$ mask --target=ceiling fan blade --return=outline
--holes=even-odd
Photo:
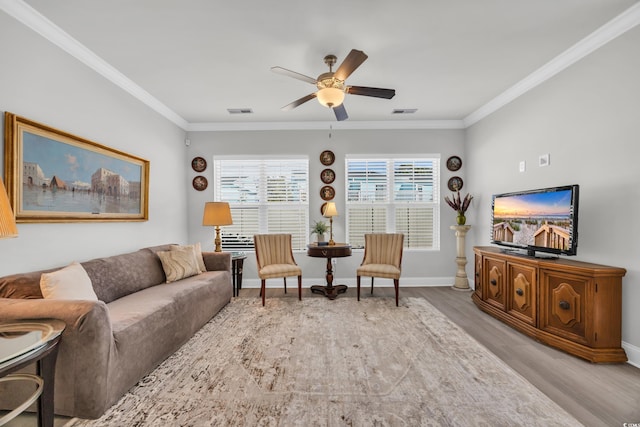
[[[392,99],[395,95],[395,89],[389,89],[379,88],[356,86],[348,86],[344,91],[350,94],[382,98],[387,99]]]
[[[316,98],[317,94],[318,93],[314,93],[307,95],[281,108],[282,111],[289,111],[295,108],[312,99]]]
[[[339,106],[335,107],[332,108],[338,121],[343,121],[347,119],[348,119],[348,115],[344,106],[344,104],[340,104]]]
[[[364,52],[358,50],[352,49],[342,63],[335,72],[334,77],[343,81],[357,69],[368,57]]]
[[[271,67],[271,71],[280,74],[304,81],[315,85],[317,81],[313,78],[293,71],[277,66]]]

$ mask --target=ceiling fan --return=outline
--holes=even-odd
[[[273,72],[295,78],[316,85],[318,91],[305,96],[283,107],[282,111],[289,111],[316,97],[321,104],[333,110],[338,121],[346,120],[348,116],[343,103],[345,93],[357,95],[389,99],[395,97],[395,89],[389,89],[345,85],[345,81],[368,57],[363,51],[352,49],[342,63],[334,73],[332,69],[338,58],[334,55],[328,55],[324,57],[324,61],[329,67],[329,71],[319,75],[317,79],[277,66],[270,68]]]

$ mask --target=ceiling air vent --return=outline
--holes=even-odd
[[[392,110],[392,114],[412,114],[416,112],[417,110],[416,108],[413,108],[409,109],[394,109]]]
[[[253,112],[251,108],[230,108],[226,110],[231,114],[252,114]]]

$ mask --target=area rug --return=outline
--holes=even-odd
[[[579,426],[576,420],[422,298],[402,298],[400,307],[396,307],[393,298],[339,298],[333,301],[319,297],[306,298],[301,302],[292,297],[270,298],[263,309],[259,298],[236,298],[179,350],[133,388],[99,420],[70,420],[68,427],[113,426],[436,426]]]

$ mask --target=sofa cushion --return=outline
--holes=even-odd
[[[96,259],[81,263],[90,278],[97,296],[102,301],[108,303],[121,297],[164,282],[166,280],[160,260],[153,250],[147,248],[131,253]]]
[[[166,277],[166,282],[169,283],[189,277],[199,274],[201,271],[198,266],[194,249],[193,247],[190,246],[184,247],[173,248],[169,251],[163,251],[157,252],[162,264]]]
[[[82,266],[78,262],[73,262],[72,264],[59,270],[49,273],[45,273],[41,275],[40,285],[42,294],[46,299],[83,300],[97,301],[98,299],[92,287],[91,280]]]
[[[203,258],[201,247],[201,245],[198,241],[198,243],[191,245],[182,246],[178,245],[171,245],[170,250],[174,250],[180,248],[192,248],[197,261],[200,272],[204,272],[208,270],[207,269],[204,263]]]

